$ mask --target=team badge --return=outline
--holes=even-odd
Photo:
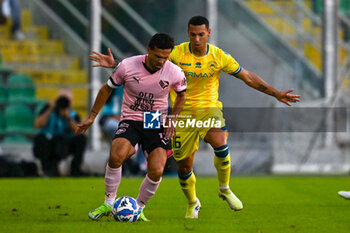
[[[216,69],[216,67],[217,65],[215,61],[211,61],[209,62],[208,63],[207,68],[211,71],[217,70]]]
[[[159,85],[160,83],[160,86],[164,89],[169,86],[169,82],[167,81],[160,80]]]

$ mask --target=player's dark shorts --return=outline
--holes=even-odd
[[[171,144],[171,140],[166,138],[165,137],[163,126],[159,129],[143,129],[143,122],[139,121],[128,120],[124,120],[119,123],[119,126],[113,139],[121,137],[128,139],[134,148],[137,143],[142,146],[143,150],[149,154],[156,148],[160,147],[166,150],[172,149]]]

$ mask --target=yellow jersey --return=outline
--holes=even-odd
[[[195,108],[212,107],[217,107],[222,108],[222,103],[218,100],[219,94],[218,94],[220,74],[221,70],[229,74],[234,75],[240,72],[241,68],[237,61],[229,54],[217,47],[207,43],[207,50],[205,55],[201,57],[196,57],[191,50],[190,42],[186,42],[176,46],[175,47],[169,56],[169,60],[180,67],[184,72],[186,77],[187,85],[186,93],[187,97],[184,108],[183,110],[187,111]],[[177,94],[172,90],[170,94],[171,102],[173,107],[173,105]]]

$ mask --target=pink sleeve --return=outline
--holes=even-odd
[[[186,78],[183,71],[180,68],[179,70],[175,70],[178,72],[174,72],[174,82],[172,86],[176,93],[182,92],[186,90],[187,86]]]
[[[107,83],[111,88],[116,88],[124,83],[124,78],[126,73],[125,66],[122,61],[118,65],[111,74],[109,79]]]

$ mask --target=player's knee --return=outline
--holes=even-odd
[[[223,145],[227,144],[227,131],[223,130],[219,131],[215,131],[207,134],[204,139],[205,142],[210,144],[214,149]]]
[[[114,168],[118,168],[118,167],[122,166],[122,165],[124,161],[126,159],[121,156],[117,154],[110,154],[109,163],[110,167]]]
[[[149,169],[148,172],[148,176],[151,180],[156,182],[160,180],[163,174],[163,170],[165,169],[161,168],[155,168],[153,169]]]
[[[192,170],[192,166],[188,165],[180,165],[179,167],[178,165],[178,170],[180,174],[189,174]]]

